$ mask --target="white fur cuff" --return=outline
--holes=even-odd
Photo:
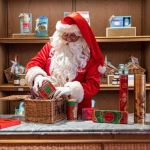
[[[56,29],[58,32],[65,33],[71,33],[69,32],[74,33],[76,33],[76,35],[81,36],[81,33],[77,25],[75,24],[70,25],[66,24],[62,24],[61,21],[58,21],[56,25]]]
[[[72,82],[67,82],[65,85],[65,87],[70,87],[71,91],[71,97],[70,98],[74,99],[78,99],[77,100],[79,104],[83,99],[84,95],[84,90],[80,82],[76,81]]]
[[[41,69],[40,67],[36,66],[31,68],[30,68],[27,73],[25,79],[27,84],[31,89],[33,81],[36,76],[39,75],[47,76],[46,72]]]

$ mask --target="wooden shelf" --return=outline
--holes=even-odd
[[[135,42],[150,41],[150,36],[118,36],[108,37],[102,36],[104,37],[95,37],[97,42]],[[0,43],[45,43],[49,41],[49,37],[45,37],[47,38],[0,38]]]
[[[97,42],[135,42],[146,41],[150,41],[150,36],[112,36],[110,37],[96,37]]]
[[[100,85],[100,90],[103,91],[108,91],[119,90],[119,85],[103,84]],[[147,83],[146,86],[146,90],[150,90],[150,83]],[[129,89],[128,87],[129,90],[134,90],[134,85],[129,85]]]
[[[0,87],[0,91],[29,91],[29,87],[27,86],[15,86],[12,84],[2,84]]]
[[[0,87],[0,91],[29,91],[29,87],[27,86],[15,86],[12,84],[2,84]],[[112,91],[119,90],[119,85],[104,84],[101,84],[100,86],[100,90],[103,91]],[[150,83],[147,83],[146,86],[146,90],[150,90]],[[129,85],[129,90],[134,90],[134,86],[133,85]]]
[[[49,41],[50,40],[47,36],[46,38],[0,38],[0,43],[45,43]]]

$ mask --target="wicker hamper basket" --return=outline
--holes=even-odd
[[[11,73],[11,68],[9,68],[5,70],[4,69],[4,73],[6,77],[8,83],[13,83],[14,81],[14,73]]]
[[[31,122],[42,123],[51,124],[57,122],[66,118],[66,97],[62,97],[60,98],[55,99],[57,98],[47,100],[27,99],[24,100],[25,117],[25,121],[27,122]]]

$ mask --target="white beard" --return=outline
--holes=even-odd
[[[59,86],[64,86],[66,82],[71,82],[76,77],[78,72],[82,72],[85,67],[90,56],[90,50],[88,45],[82,37],[79,38],[76,42],[72,42],[68,43],[64,40],[61,37],[58,33],[57,31],[56,31],[53,37],[53,40],[51,44],[53,47],[50,54],[51,58],[50,75],[51,73],[51,81],[56,87]]]

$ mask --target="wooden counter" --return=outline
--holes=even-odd
[[[150,114],[146,114],[146,122],[143,124],[133,124],[133,114],[129,114],[128,124],[117,124],[99,123],[95,123],[91,121],[84,121],[80,120],[76,121],[69,121],[65,120],[52,124],[28,123],[24,122],[24,116],[5,115],[1,115],[0,117],[5,117],[18,118],[22,120],[22,124],[6,128],[0,130],[0,149],[9,149],[14,150],[19,149],[28,149],[28,150],[32,149],[53,150],[93,150],[150,150]]]

